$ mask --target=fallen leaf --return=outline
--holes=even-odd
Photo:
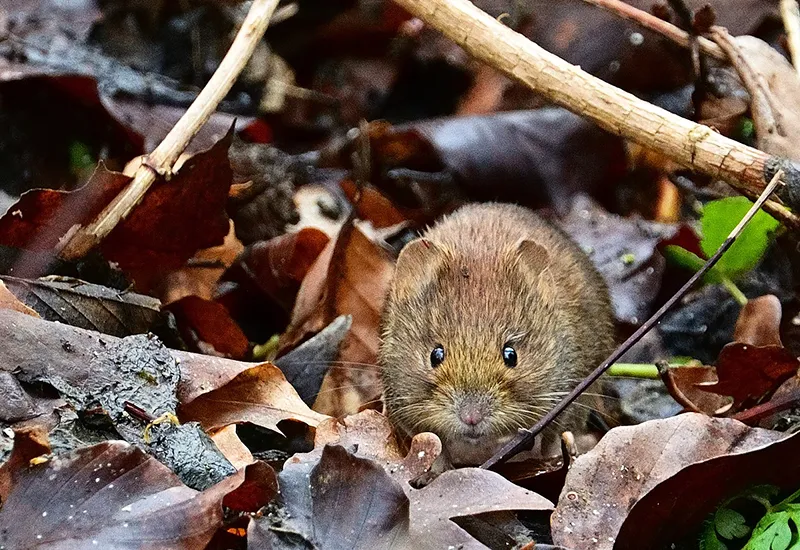
[[[749,299],[742,309],[737,320],[734,331],[733,341],[754,346],[782,346],[780,334],[780,328],[782,317],[782,307],[780,301],[776,296],[770,294]]]
[[[576,459],[567,475],[566,482],[551,520],[553,543],[570,548],[612,549],[619,530],[635,503],[662,481],[671,477],[685,467],[714,457],[751,450],[783,438],[783,433],[748,427],[734,420],[714,418],[694,413],[686,413],[673,418],[649,421],[636,426],[614,428],[603,437],[594,449]]]
[[[800,437],[796,434],[751,449],[736,451],[689,465],[659,483],[638,500],[621,526],[614,549],[621,550],[647,548],[667,548],[686,537],[692,537],[693,544],[697,540],[695,535],[703,522],[723,500],[755,486],[768,484],[777,486],[788,493],[796,489],[800,483],[800,463],[786,458],[796,456],[800,449]]]
[[[288,513],[288,519],[282,522],[279,529],[265,517],[251,523],[248,538],[256,548],[269,548],[286,544],[295,537],[325,548],[445,548],[453,546],[465,549],[485,548],[451,519],[504,510],[550,510],[552,505],[545,499],[512,484],[494,472],[473,468],[445,472],[425,488],[417,490],[393,480],[381,466],[371,460],[354,456],[338,445],[325,445],[317,459],[309,461],[290,459],[279,476],[282,503]]]
[[[236,425],[230,425],[217,431],[210,436],[214,443],[226,459],[238,470],[254,462],[255,460],[251,452],[242,442],[236,433]]]
[[[118,225],[101,244],[101,250],[107,259],[118,263],[122,270],[131,275],[140,289],[148,290],[159,277],[171,270],[180,267],[200,249],[222,244],[230,228],[225,208],[232,179],[232,173],[227,155],[232,136],[231,132],[207,151],[196,154],[184,163],[169,179],[159,178],[148,191],[142,200],[126,219]]]
[[[277,367],[271,364],[265,363],[246,370],[224,385],[207,393],[198,396],[190,402],[182,404],[179,409],[179,417],[183,420],[196,420],[208,431],[214,431],[231,424],[247,422],[281,433],[277,425],[281,420],[297,420],[313,427],[327,417],[311,410],[305,405]]]
[[[338,360],[340,364],[330,370],[323,383],[314,407],[318,411],[335,416],[356,413],[363,404],[375,402],[381,392],[376,361],[379,342],[379,322],[384,300],[393,271],[393,264],[387,251],[371,238],[357,225],[348,222],[341,230],[336,240],[328,244],[303,280],[292,315],[292,322],[281,338],[281,348],[286,349],[319,332],[339,315],[346,314],[352,316],[352,326],[342,345]]]
[[[225,307],[221,304],[195,296],[187,296],[168,305],[165,309],[172,312],[185,341],[195,343],[196,348],[207,353],[212,350],[203,349],[203,344],[209,345],[218,354],[235,359],[244,359],[249,353],[249,341],[247,337],[233,320]]]
[[[787,380],[797,374],[800,363],[789,351],[780,346],[766,346],[760,347],[734,342],[724,347],[717,361],[716,370],[718,381],[714,383],[702,383],[699,387],[706,391],[721,395],[731,396],[734,400],[733,411],[739,411],[747,407],[755,405],[767,399]]]
[[[35,317],[41,317],[37,312],[26,305],[22,302],[11,292],[7,288],[2,278],[0,278],[0,308],[9,309]]]
[[[674,235],[677,231],[677,227],[634,218],[630,219],[610,214],[585,196],[578,196],[575,200],[569,213],[559,224],[587,254],[608,285],[616,317],[619,321],[636,325],[642,323],[650,314],[659,290],[664,269],[664,258],[655,250],[660,241]]]
[[[41,377],[59,377],[69,384],[81,386],[89,375],[88,369],[95,357],[103,353],[108,346],[120,342],[118,338],[58,323],[50,322],[9,310],[0,309],[0,340],[3,344],[0,348],[0,371],[21,373],[32,378]],[[187,403],[202,394],[224,385],[245,370],[252,368],[253,364],[215,357],[173,350],[169,350],[182,370],[177,394],[180,402]]]
[[[351,316],[339,316],[329,325],[313,337],[285,355],[274,360],[274,364],[280,369],[288,381],[295,389],[301,398],[307,405],[312,406],[318,394],[325,375],[338,356],[340,347],[342,342],[349,332],[352,322]]]
[[[1,495],[4,507],[0,508],[0,544],[8,548],[108,548],[179,549],[203,547],[222,524],[222,497],[232,489],[236,479],[230,479],[202,493],[188,488],[167,468],[138,449],[122,442],[107,442],[53,458],[41,464],[16,468],[9,472],[12,480],[9,491]]]
[[[28,280],[12,277],[1,278],[16,296],[36,311],[45,320],[59,322],[120,337],[136,334],[142,334],[154,330],[155,326],[164,322],[161,313],[161,305],[159,301],[151,297],[133,292],[120,291],[74,279],[58,277]]]

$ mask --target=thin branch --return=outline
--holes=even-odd
[[[67,260],[80,258],[102,241],[136,206],[159,175],[167,175],[182,152],[226,95],[249,60],[262,37],[280,0],[254,0],[247,15],[228,52],[211,78],[196,99],[169,133],[136,172],[128,185],[97,217],[93,222],[75,232],[65,243],[60,253],[61,258]]]
[[[800,73],[800,9],[797,0],[780,0],[780,10],[782,19],[787,36],[788,46],[795,69]]]
[[[713,256],[652,316],[622,344],[600,365],[562,400],[559,404],[550,411],[529,430],[520,430],[519,434],[482,465],[481,468],[490,468],[507,460],[524,449],[528,448],[538,434],[591,385],[613,364],[660,321],[663,317],[717,262],[735,241],[747,224],[758,211],[770,195],[775,190],[784,174],[779,170],[747,213],[732,231]]]
[[[691,169],[727,181],[737,190],[755,200],[764,188],[766,182],[780,168],[785,170],[787,188],[781,191],[781,197],[793,201],[800,184],[800,174],[790,162],[744,145],[717,133],[707,126],[694,123],[640,99],[593,76],[552,54],[500,23],[467,0],[394,0],[402,7],[454,41],[473,56],[528,86],[548,99],[616,134],[654,150]],[[800,229],[800,218],[786,209],[775,209],[772,213],[791,229]]]
[[[667,38],[682,47],[691,48],[692,38],[688,33],[678,27],[651,14],[619,0],[583,0],[587,3],[617,14],[622,18],[636,23]],[[728,60],[725,54],[713,41],[703,37],[697,37],[698,44],[702,52],[719,60],[724,61]]]

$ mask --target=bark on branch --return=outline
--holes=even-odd
[[[526,85],[555,103],[591,120],[608,131],[652,149],[691,169],[726,181],[739,191],[752,199],[756,199],[779,169],[785,170],[785,185],[777,195],[793,210],[800,208],[800,168],[787,160],[778,158],[725,137],[706,126],[698,124],[668,112],[607,83],[554,55],[499,22],[466,0],[394,0],[402,7],[461,46],[471,55]],[[767,208],[789,227],[800,230],[800,219],[784,208]]]

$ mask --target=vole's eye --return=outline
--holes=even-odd
[[[431,353],[430,358],[431,366],[435,368],[439,366],[444,360],[446,355],[444,347],[440,344],[437,344],[433,349]]]
[[[517,353],[515,349],[510,345],[506,344],[503,348],[502,355],[504,362],[507,367],[515,367],[517,364]]]

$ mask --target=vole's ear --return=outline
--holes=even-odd
[[[522,268],[531,282],[537,282],[541,274],[548,266],[550,262],[550,256],[548,251],[541,245],[530,239],[523,239],[517,243],[514,252],[519,260]]]
[[[397,260],[392,288],[392,293],[395,299],[403,300],[417,295],[436,279],[437,274],[445,259],[445,254],[434,242],[420,237],[408,243],[402,250]]]

